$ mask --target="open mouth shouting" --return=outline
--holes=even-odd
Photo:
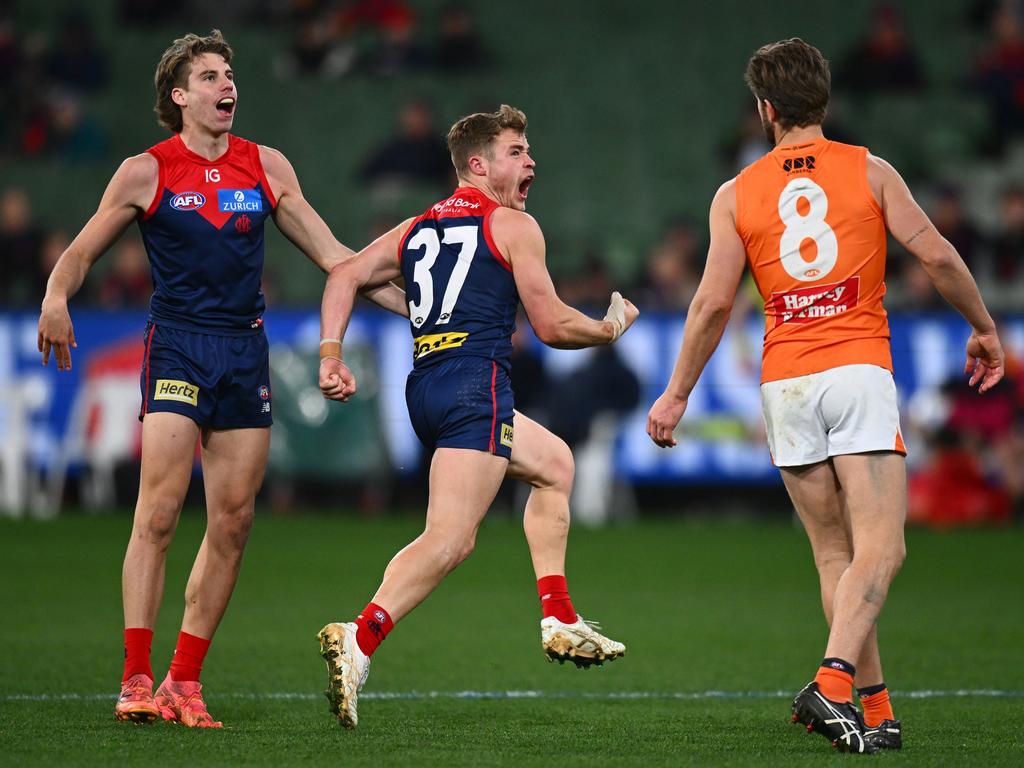
[[[216,109],[221,116],[228,117],[232,116],[235,107],[236,101],[234,97],[225,97],[218,101],[216,105]]]
[[[535,175],[531,174],[523,179],[520,183],[518,189],[518,195],[521,201],[525,201],[528,196],[528,190],[535,178]]]

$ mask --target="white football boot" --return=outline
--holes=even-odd
[[[542,648],[549,661],[558,660],[561,664],[567,660],[573,662],[578,668],[587,668],[593,665],[599,665],[625,655],[625,646],[601,634],[598,630],[601,626],[596,622],[587,621],[578,615],[575,623],[567,624],[554,617],[548,617],[541,620],[542,640]]]
[[[328,624],[317,634],[321,647],[321,654],[327,663],[328,673],[328,686],[325,693],[331,705],[331,710],[344,728],[353,729],[357,726],[357,698],[366,680],[370,664],[370,658],[363,653],[356,641],[357,625],[353,622]]]

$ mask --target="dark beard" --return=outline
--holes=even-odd
[[[769,146],[774,148],[776,144],[775,134],[773,124],[764,117],[762,117],[761,120],[763,129]]]

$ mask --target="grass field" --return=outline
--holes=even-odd
[[[596,766],[817,765],[859,758],[834,754],[825,740],[788,723],[788,698],[811,677],[823,651],[825,634],[808,547],[800,530],[782,523],[651,522],[596,531],[574,530],[569,552],[569,583],[578,609],[628,645],[628,657],[598,670],[546,664],[539,650],[538,607],[526,547],[518,525],[503,518],[485,523],[474,556],[394,632],[377,655],[360,706],[360,728],[346,733],[336,726],[321,694],[325,676],[314,635],[326,621],[347,620],[369,599],[390,556],[421,528],[418,518],[367,520],[346,516],[259,517],[236,594],[207,659],[204,676],[210,710],[226,723],[223,732],[197,732],[162,723],[147,727],[115,723],[111,712],[121,667],[120,567],[131,520],[123,514],[99,517],[67,516],[53,523],[0,522],[0,571],[4,608],[0,631],[0,763],[7,765],[83,765]],[[1024,766],[1024,533],[1018,530],[946,534],[910,531],[908,560],[891,593],[880,631],[888,678],[905,731],[904,752],[865,758],[893,765]],[[154,668],[163,677],[181,617],[181,591],[202,531],[202,517],[186,514],[169,556],[165,604],[154,642]],[[927,695],[920,692],[984,690],[1000,695]]]

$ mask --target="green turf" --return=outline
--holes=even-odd
[[[598,531],[574,530],[569,553],[570,584],[577,607],[629,646],[626,659],[589,672],[545,663],[539,650],[538,611],[527,551],[519,526],[501,518],[484,524],[475,555],[394,632],[376,657],[366,692],[542,691],[546,698],[366,700],[361,701],[359,730],[339,730],[319,695],[325,678],[314,635],[325,622],[349,618],[371,595],[390,556],[420,530],[417,518],[365,520],[345,515],[257,519],[236,596],[210,651],[204,673],[210,709],[227,724],[221,732],[193,732],[163,723],[148,727],[118,724],[110,713],[120,670],[120,566],[131,520],[122,514],[97,517],[67,516],[53,523],[0,522],[0,568],[5,620],[0,623],[0,763],[7,765],[155,765],[522,766],[813,765],[856,758],[834,755],[826,741],[787,723],[788,701],[781,697],[697,700],[665,697],[605,699],[607,692],[646,694],[795,691],[811,677],[823,650],[825,633],[809,551],[802,532],[787,524],[653,522]],[[1021,531],[939,533],[911,531],[908,561],[896,582],[880,630],[889,683],[895,691],[978,689],[1024,692],[1023,535]],[[904,751],[875,758],[889,765],[1024,765],[1024,697],[909,698],[893,695],[908,745]],[[203,528],[200,515],[185,516],[168,560],[167,595],[153,646],[157,675],[163,676],[181,617],[181,591]],[[17,694],[73,695],[77,699],[15,700]]]

